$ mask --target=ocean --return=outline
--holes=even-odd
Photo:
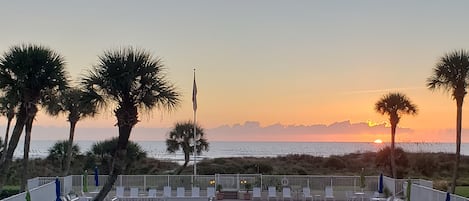
[[[237,157],[245,157],[249,156],[256,157],[272,157],[293,154],[305,154],[317,156],[344,155],[344,154],[366,152],[370,151],[375,152],[386,146],[387,144],[380,144],[365,142],[210,142],[209,151],[202,154],[200,158]],[[164,141],[136,141],[147,152],[149,157],[175,161],[180,161],[184,158],[182,152],[171,154],[166,152],[166,145]],[[455,143],[398,143],[395,145],[401,147],[408,152],[436,152],[455,153]],[[48,154],[48,150],[56,141],[44,141],[36,140],[31,142],[30,155],[31,158],[45,158]],[[75,141],[79,146],[82,153],[87,152],[96,141]],[[23,156],[23,142],[20,141],[14,155],[15,159]],[[461,153],[464,155],[469,155],[469,143],[463,143],[461,146]]]

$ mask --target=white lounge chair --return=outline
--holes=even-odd
[[[137,198],[139,193],[139,191],[138,193],[139,189],[135,187],[132,187],[130,190],[130,197],[133,198]]]
[[[122,186],[117,186],[116,189],[116,197],[119,198],[123,198],[124,196],[124,187]]]
[[[213,187],[207,187],[207,196],[208,198],[212,198],[215,197],[215,188]]]
[[[291,193],[291,189],[287,187],[284,187],[282,190],[282,200],[284,201],[286,199],[292,200]]]
[[[261,188],[259,187],[254,187],[253,190],[253,194],[252,198],[254,201],[257,197],[260,201],[261,199]]]
[[[149,189],[148,192],[148,197],[157,197],[157,190],[155,189]]]
[[[303,187],[302,191],[303,195],[303,200],[306,201],[308,199],[314,200],[313,199],[313,198],[311,194],[311,191],[309,187]]]
[[[176,190],[177,194],[176,197],[185,197],[185,188],[183,187],[177,187],[177,192]]]
[[[325,193],[324,200],[326,200],[330,199],[335,201],[335,198],[333,194],[333,190],[332,186],[326,186],[325,189]]]
[[[171,197],[171,190],[172,192],[171,186],[164,186],[163,191],[163,197]]]
[[[195,198],[200,197],[200,188],[198,187],[193,187],[192,189],[192,193],[191,197]]]
[[[269,198],[275,198],[275,200],[277,200],[277,196],[276,187],[270,186],[268,188],[268,201],[271,199]]]

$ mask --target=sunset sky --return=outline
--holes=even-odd
[[[0,8],[0,50],[2,54],[13,45],[31,42],[48,46],[64,56],[73,79],[77,80],[97,62],[97,57],[107,50],[131,45],[145,49],[162,59],[167,68],[168,78],[174,82],[182,95],[182,105],[171,113],[158,111],[141,114],[141,121],[130,138],[138,140],[164,140],[168,129],[178,121],[191,120],[193,116],[191,99],[193,68],[197,68],[198,102],[198,122],[206,129],[209,140],[252,141],[363,141],[370,142],[378,138],[388,141],[390,129],[385,125],[387,117],[374,112],[374,103],[387,92],[403,92],[420,108],[418,116],[403,116],[396,140],[407,142],[455,142],[456,106],[449,93],[428,91],[425,84],[439,58],[449,51],[469,48],[468,1],[334,1],[153,1],[58,1],[4,1]],[[99,117],[78,122],[76,139],[101,139],[118,135],[112,110],[106,110]],[[64,117],[52,118],[42,113],[36,118],[33,139],[67,139],[67,123]],[[463,142],[469,142],[468,131],[469,109],[463,106]]]

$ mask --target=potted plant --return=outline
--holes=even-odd
[[[252,184],[248,182],[245,182],[244,185],[244,187],[246,191],[244,194],[244,200],[251,200],[251,194],[249,192],[252,188]]]
[[[224,192],[223,194],[222,189],[223,188],[221,184],[218,184],[216,187],[216,192],[217,192],[216,194],[217,200],[223,200],[224,196]]]

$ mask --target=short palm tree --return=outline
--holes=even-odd
[[[409,114],[413,115],[417,114],[417,106],[411,102],[409,98],[405,95],[401,93],[390,93],[383,96],[375,105],[375,110],[379,113],[383,115],[389,115],[389,119],[391,126],[391,163],[392,175],[395,179],[397,175],[397,168],[395,162],[395,137],[397,125],[399,123],[401,116],[405,114]]]
[[[456,153],[451,186],[451,193],[455,192],[456,183],[457,179],[460,160],[462,117],[462,109],[464,98],[467,93],[466,88],[469,83],[469,52],[464,50],[460,50],[449,53],[442,57],[433,70],[433,74],[427,81],[427,87],[431,90],[442,89],[446,91],[450,91],[453,98],[456,102],[457,109],[456,144]]]
[[[190,155],[194,153],[194,149],[191,145],[194,139],[194,126],[193,122],[188,122],[180,123],[176,123],[175,127],[170,131],[167,141],[166,139],[167,151],[170,153],[174,153],[177,151],[182,150],[184,154],[184,163],[182,167],[175,173],[180,174],[184,168],[188,165],[190,159]],[[206,138],[204,138],[205,133],[203,129],[198,125],[196,127],[196,146],[197,154],[201,154],[202,151],[207,151],[209,147],[209,144]]]
[[[7,172],[11,163],[14,151],[16,148],[23,129],[26,125],[25,140],[25,153],[24,160],[26,165],[29,155],[29,146],[32,124],[37,111],[37,105],[40,104],[43,93],[51,90],[59,91],[67,87],[68,83],[63,57],[49,48],[43,46],[31,44],[12,46],[0,59],[0,90],[8,96],[16,96],[18,101],[18,110],[16,116],[16,122],[8,144],[5,159],[0,165],[0,189],[1,191],[6,180]],[[27,167],[24,167],[22,183],[21,187],[24,189],[27,176]]]
[[[69,148],[69,140],[60,140],[62,141],[57,141],[53,146],[48,149],[49,154],[47,157],[47,159],[52,161],[56,164],[60,164],[60,170],[63,170],[66,165],[67,151],[71,150],[70,153],[71,151],[73,157],[77,157],[80,153],[80,149],[78,145],[77,144],[73,144],[73,146]]]
[[[132,129],[138,122],[138,113],[139,109],[150,110],[156,108],[171,110],[175,108],[180,101],[179,94],[171,83],[166,78],[163,65],[160,59],[153,58],[150,54],[145,51],[129,47],[107,52],[103,55],[99,57],[99,63],[89,73],[82,82],[88,94],[88,101],[103,107],[107,103],[111,106],[116,106],[114,113],[116,117],[119,135],[115,156],[113,158],[112,169],[106,183],[94,200],[103,200],[112,187],[117,177],[122,171],[126,153],[126,149]]]
[[[70,88],[62,92],[59,96],[55,95],[50,96],[52,99],[57,98],[57,100],[47,101],[53,104],[46,107],[48,113],[53,115],[57,115],[62,112],[68,114],[67,119],[70,124],[69,137],[68,144],[66,152],[66,157],[64,163],[63,174],[64,176],[68,175],[72,158],[72,146],[74,139],[75,129],[78,121],[86,117],[95,115],[97,111],[96,105],[84,100],[85,95],[84,91],[78,88]]]

